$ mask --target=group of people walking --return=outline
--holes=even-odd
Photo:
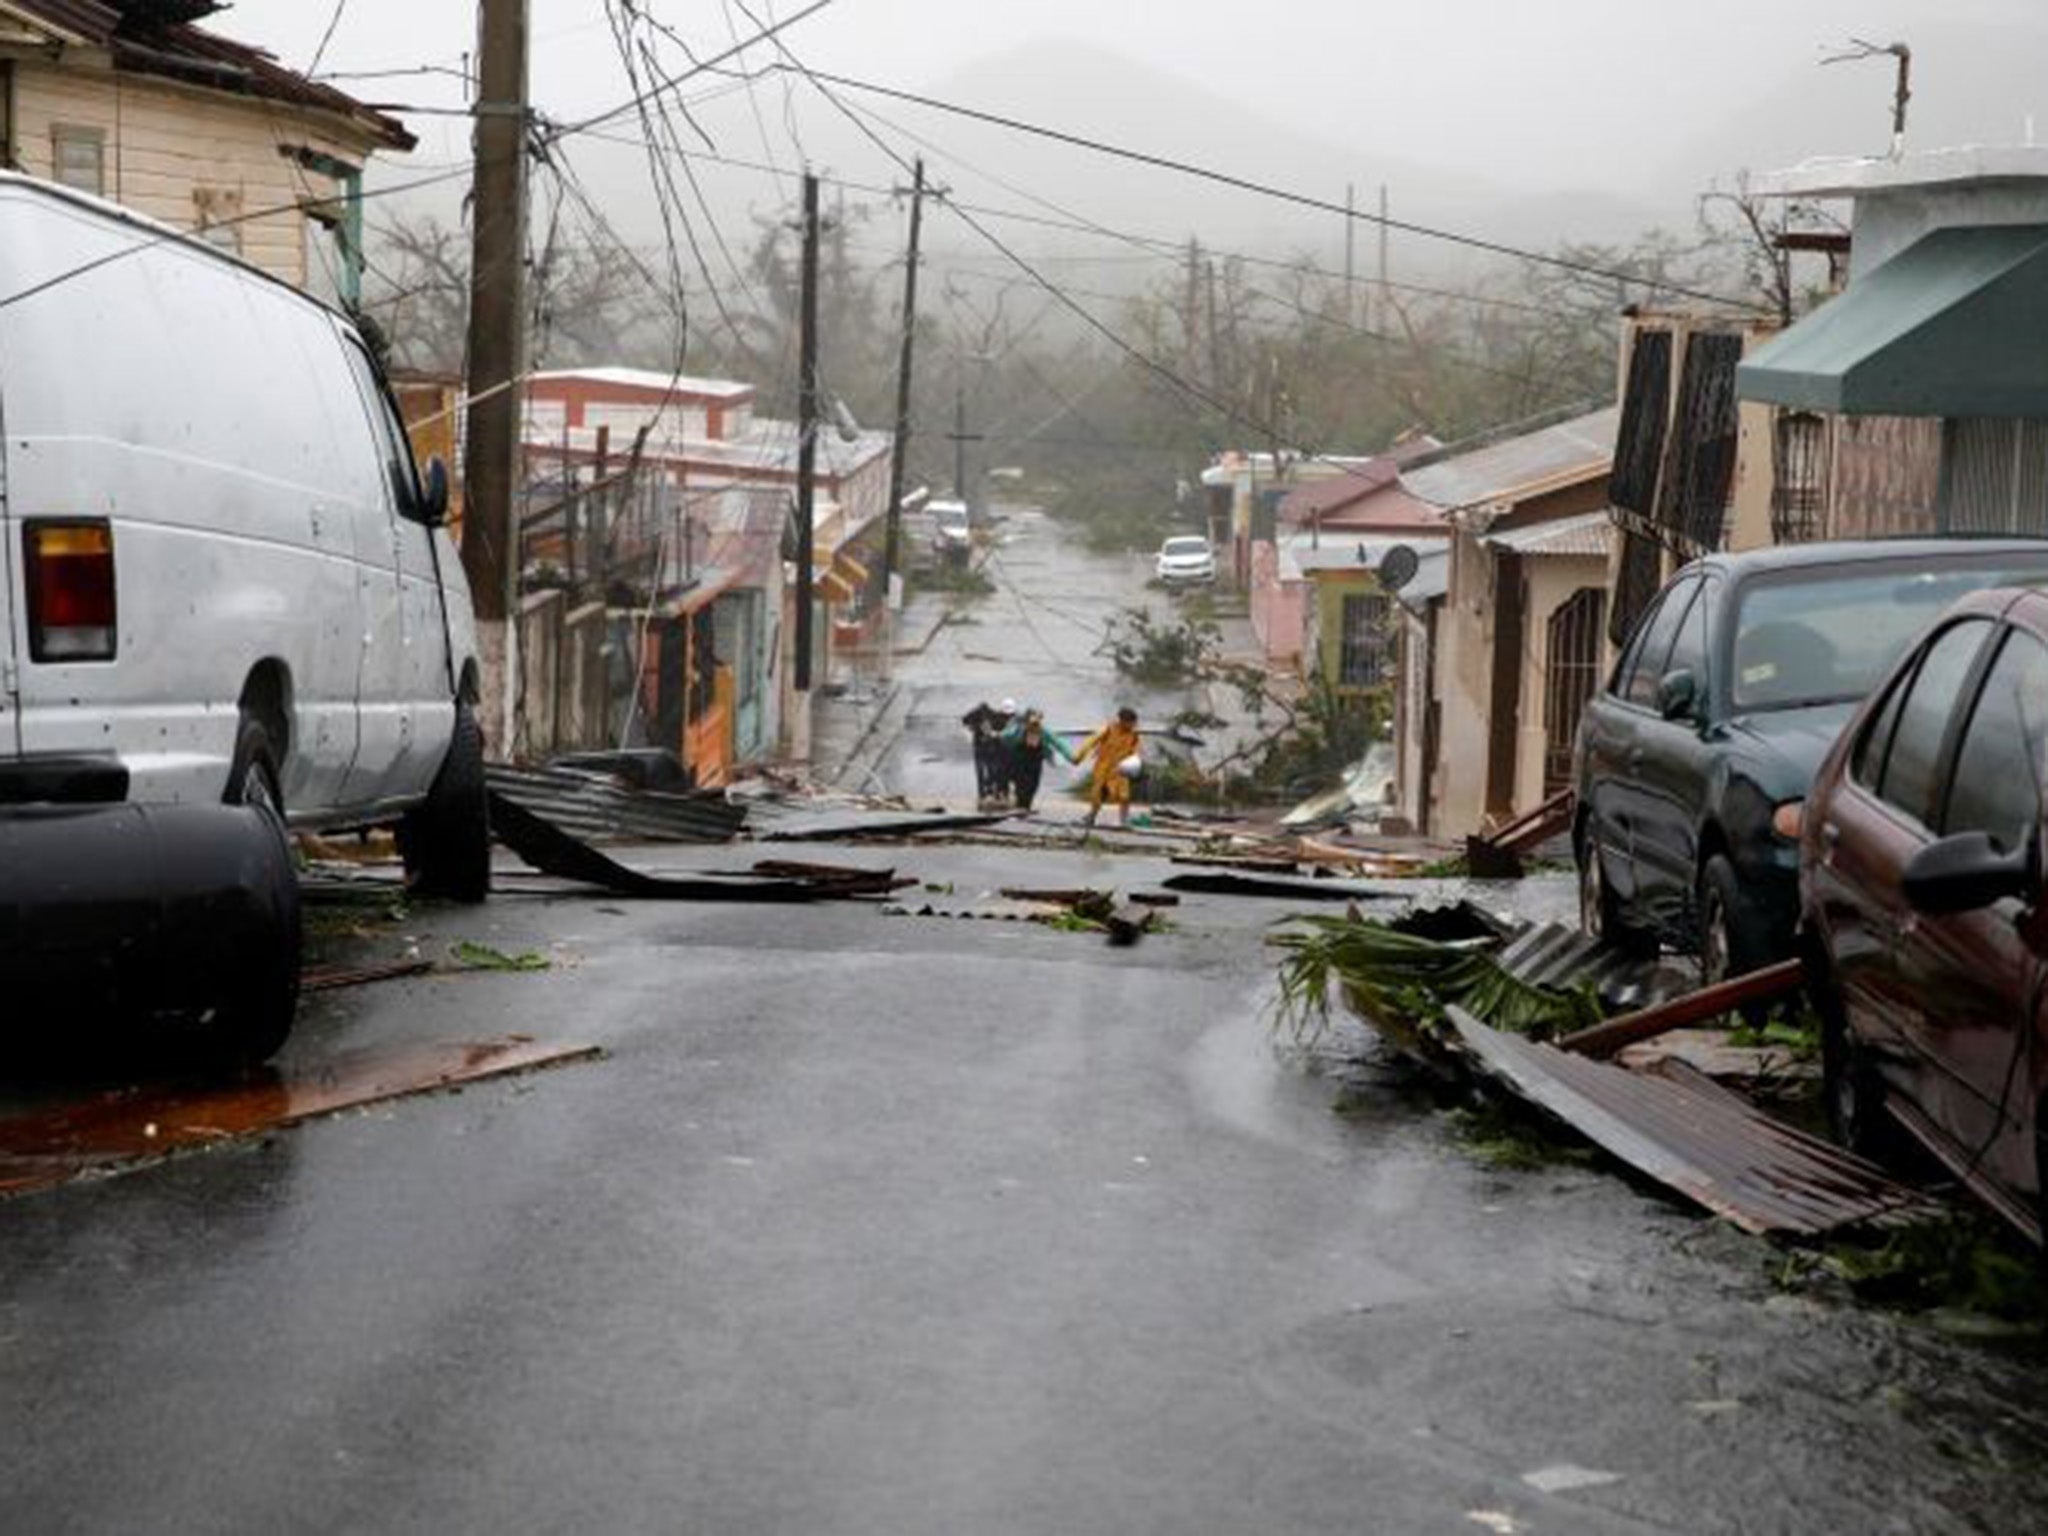
[[[1128,707],[1075,748],[1069,748],[1059,734],[1046,726],[1041,711],[1005,698],[998,706],[980,702],[962,718],[972,737],[979,803],[984,807],[1012,804],[1024,812],[1032,809],[1047,761],[1055,758],[1074,765],[1093,761],[1086,824],[1093,826],[1104,804],[1116,806],[1121,824],[1128,824],[1132,782],[1142,771],[1137,711]]]

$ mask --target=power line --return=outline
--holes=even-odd
[[[308,80],[314,78],[347,8],[348,0],[337,0],[306,73]]]
[[[1732,308],[1758,309],[1753,301],[1734,299],[1638,273],[1545,253],[1529,251],[1500,242],[1355,209],[1336,202],[1212,168],[885,85],[812,69],[794,60],[784,48],[786,64],[779,67],[796,70],[818,86],[833,85],[887,97],[1116,158],[1172,172],[1379,227],[1527,261]]]

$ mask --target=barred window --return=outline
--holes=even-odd
[[[1366,688],[1379,686],[1386,680],[1390,649],[1389,602],[1384,594],[1374,593],[1345,593],[1342,608],[1338,684],[1344,687]]]

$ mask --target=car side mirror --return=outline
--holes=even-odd
[[[2012,852],[2001,852],[1988,834],[1981,831],[1959,833],[1925,845],[1905,864],[1900,885],[1907,903],[1918,912],[1934,915],[1959,913],[1984,908],[2005,897],[2029,897],[2038,881],[2034,833],[2032,828]]]
[[[1697,700],[1697,682],[1691,669],[1679,668],[1665,674],[1658,684],[1656,699],[1660,716],[1667,721],[1692,718]]]
[[[443,459],[437,456],[430,459],[421,478],[420,500],[417,512],[418,520],[429,527],[439,527],[446,522],[450,496],[450,487],[447,467]]]

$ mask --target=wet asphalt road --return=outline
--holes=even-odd
[[[604,1045],[605,1061],[381,1107],[0,1206],[0,1531],[1414,1532],[2037,1531],[2048,1420],[2040,1367],[1876,1313],[1777,1293],[1770,1253],[1596,1167],[1499,1174],[1462,1153],[1433,1104],[1379,1070],[1311,1072],[1274,1051],[1262,930],[1284,907],[1199,897],[1135,950],[1016,924],[895,917],[845,904],[786,912],[508,896],[479,911],[419,910],[368,951],[413,935],[432,953],[462,936],[551,954],[552,971],[413,979],[317,999],[288,1050],[301,1062],[347,1047],[516,1032]],[[814,851],[952,884],[960,901],[999,884],[1154,881],[1157,860],[936,847]],[[660,867],[742,867],[754,849],[648,852]],[[1526,1475],[1566,1464],[1613,1476],[1604,1485],[1545,1494]],[[1570,899],[1553,880],[1515,894],[1538,905]]]

